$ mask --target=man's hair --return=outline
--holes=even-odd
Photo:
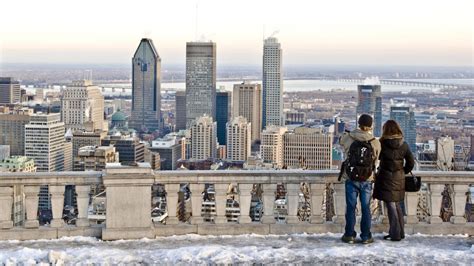
[[[370,115],[366,114],[362,114],[359,118],[358,120],[359,128],[364,131],[368,131],[372,130],[372,127],[373,119]]]

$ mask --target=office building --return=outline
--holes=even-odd
[[[226,140],[226,125],[230,118],[231,114],[231,92],[221,91],[216,92],[216,117],[217,133],[217,137],[219,145],[226,145],[227,141]]]
[[[287,127],[271,126],[267,126],[267,128],[261,132],[261,140],[260,151],[262,159],[264,164],[268,164],[270,167],[279,169],[283,168],[283,136],[287,130]]]
[[[358,85],[358,102],[356,112],[357,112],[356,121],[360,115],[364,114],[368,114],[372,116],[373,120],[373,132],[374,136],[379,137],[381,136],[382,124],[382,100],[381,85],[377,84],[378,83],[378,79],[373,80],[367,79],[364,85]]]
[[[129,120],[129,127],[140,131],[147,132],[161,129],[161,97],[160,93],[161,83],[161,60],[151,39],[144,38],[141,41],[132,59],[132,105],[131,116]]]
[[[251,137],[251,141],[254,142],[260,139],[260,134],[262,127],[262,93],[260,84],[253,84],[246,82],[239,84],[235,84],[233,88],[232,107],[233,108],[232,113],[232,117],[242,116],[247,119],[248,122],[251,123],[251,128],[252,132]]]
[[[10,155],[24,155],[25,149],[25,125],[29,123],[33,113],[33,109],[20,109],[11,111],[7,110],[6,109],[4,113],[0,113],[0,145],[6,145],[10,146]]]
[[[201,160],[212,159],[216,158],[217,140],[217,125],[209,115],[205,115],[196,119],[191,126],[189,130],[190,131],[191,155],[191,159],[196,160]]]
[[[101,146],[101,141],[107,136],[107,132],[100,130],[89,131],[83,130],[77,130],[71,133],[73,134],[72,140],[73,146],[72,150],[73,158],[76,157],[80,148],[86,146]]]
[[[73,171],[73,142],[71,141],[65,140],[63,148],[64,152],[64,167],[63,171]]]
[[[105,169],[107,163],[119,163],[119,155],[113,146],[85,146],[80,148],[77,155],[74,159],[74,171],[100,171]]]
[[[18,81],[11,77],[0,77],[0,105],[15,104],[20,103],[21,101],[21,90],[19,81]]]
[[[186,91],[177,91],[175,95],[175,131],[183,130],[186,129]]]
[[[416,152],[416,122],[414,113],[412,107],[405,105],[398,105],[394,106],[392,105],[390,109],[390,119],[395,120],[399,124],[403,132],[404,138],[413,154]]]
[[[283,101],[282,97],[283,93],[282,57],[282,51],[281,46],[276,37],[270,37],[264,40],[263,57],[263,71],[262,84],[263,90],[262,101],[263,99],[262,108],[262,127],[265,128],[270,125],[281,126],[283,125]]]
[[[293,168],[293,169],[297,168],[315,170],[327,170],[331,169],[332,159],[332,145],[333,137],[332,133],[325,132],[322,128],[296,127],[292,132],[286,132],[283,136],[283,165],[288,169]]]
[[[104,98],[98,86],[93,86],[92,81],[86,80],[81,80],[79,81],[75,81],[64,89],[63,88],[61,100],[61,117],[66,129],[79,130],[84,129],[84,124],[87,122],[92,123],[93,129],[107,130],[109,128],[104,125]]]
[[[137,138],[133,137],[111,136],[106,136],[101,142],[101,146],[114,146],[117,153],[119,153],[119,162],[125,165],[133,165],[140,162],[144,162],[145,146],[144,144],[140,142]]]
[[[233,161],[246,161],[251,154],[251,135],[252,131],[251,127],[251,123],[248,123],[246,118],[242,116],[239,116],[232,119],[231,122],[228,122],[226,127],[227,131],[226,159]]]
[[[186,47],[186,111],[187,129],[192,125],[194,120],[206,114],[214,120],[216,113],[216,44],[212,42],[187,42]]]
[[[60,116],[59,112],[54,114],[36,114],[31,116],[30,124],[25,125],[25,156],[26,156],[34,160],[38,172],[55,172],[64,170],[64,162],[65,158],[64,149],[64,141],[65,143],[64,135],[65,130],[64,123],[60,121]]]
[[[177,166],[178,160],[183,159],[182,154],[183,144],[181,138],[175,134],[168,134],[163,138],[152,141],[152,146],[149,148],[150,152],[155,152],[159,154],[161,163],[160,170],[176,170]]]

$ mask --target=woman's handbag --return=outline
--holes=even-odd
[[[408,176],[407,174],[405,177],[405,191],[408,192],[417,192],[420,190],[421,186],[421,177],[417,176],[415,176],[411,171]]]

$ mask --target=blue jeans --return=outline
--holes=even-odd
[[[345,218],[346,222],[345,229],[345,236],[352,236],[356,237],[356,233],[354,229],[356,222],[356,214],[355,212],[357,203],[357,199],[360,194],[361,210],[362,214],[360,226],[361,228],[361,232],[360,236],[362,240],[366,240],[372,237],[370,230],[371,228],[371,218],[370,203],[372,195],[372,182],[368,181],[363,182],[359,182],[350,180],[346,180],[345,184],[346,202],[346,211]]]

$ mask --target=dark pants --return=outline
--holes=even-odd
[[[346,204],[346,212],[345,217],[346,221],[345,230],[345,236],[356,236],[354,229],[356,222],[356,213],[355,213],[357,202],[358,197],[360,196],[361,205],[361,212],[362,214],[360,226],[361,228],[361,232],[360,236],[362,240],[366,240],[372,237],[370,230],[371,228],[371,218],[370,203],[372,195],[372,182],[360,182],[348,180],[345,182]]]
[[[391,239],[398,240],[402,238],[404,238],[404,219],[403,212],[401,206],[401,202],[385,202],[386,206],[387,206],[388,216],[390,226],[389,233]]]

